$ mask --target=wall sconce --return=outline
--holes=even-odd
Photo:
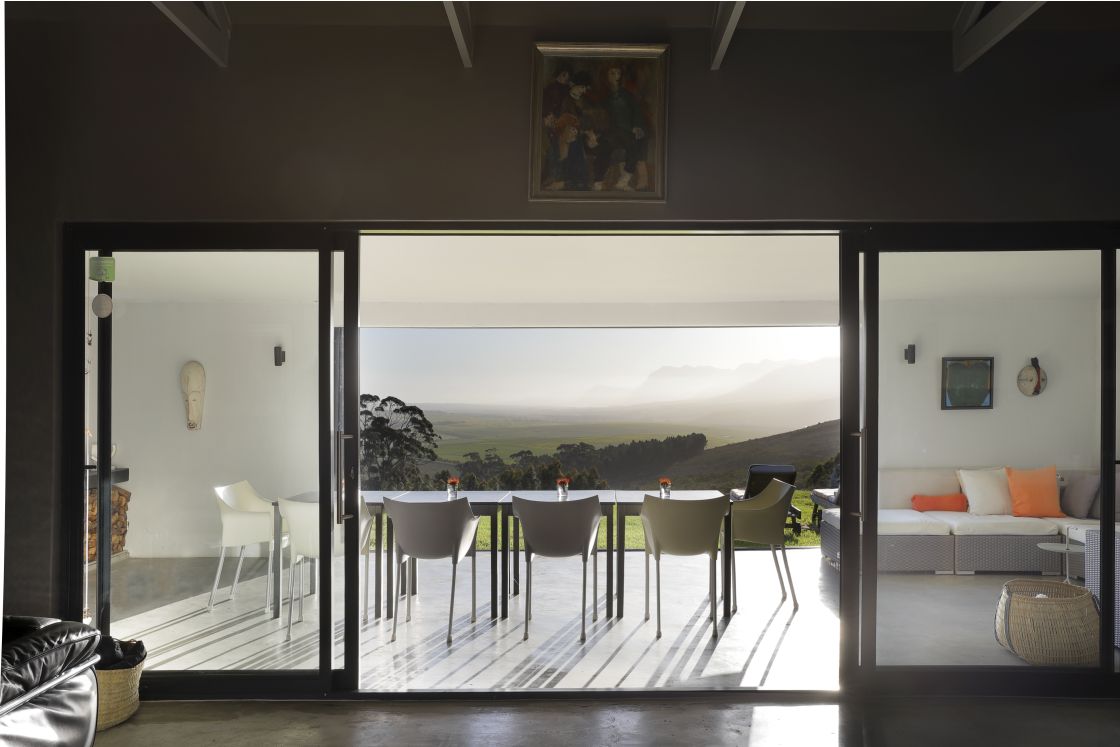
[[[286,360],[286,353],[282,347],[278,345],[274,347],[274,365],[278,367],[283,365]]]
[[[904,351],[904,360],[909,364],[916,364],[916,344],[909,344]]]

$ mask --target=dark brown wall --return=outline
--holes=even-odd
[[[617,41],[668,41],[671,45],[668,201],[661,205],[530,204],[527,200],[529,45],[554,35],[529,29],[478,29],[476,67],[462,69],[447,29],[237,27],[229,69],[220,70],[168,23],[88,27],[9,22],[7,30],[8,117],[9,389],[5,612],[50,612],[59,606],[57,542],[61,501],[58,488],[59,223],[70,220],[297,219],[947,219],[976,220],[1115,219],[1120,217],[1120,93],[1115,34],[1015,33],[963,75],[952,74],[947,33],[739,32],[720,72],[707,71],[708,35],[701,31],[641,33]]]

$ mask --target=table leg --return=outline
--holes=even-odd
[[[282,548],[282,520],[279,509],[279,503],[273,505],[274,521],[273,554],[272,595],[272,606],[271,610],[273,619],[279,619],[282,605],[281,592]]]
[[[606,551],[605,555],[606,561],[606,617],[609,619],[613,617],[614,609],[614,565],[611,561],[614,547],[614,505],[605,512],[606,522]],[[598,552],[597,539],[596,540],[596,552]]]
[[[386,565],[385,576],[385,619],[392,619],[396,598],[394,580],[395,565],[394,550],[394,538],[393,523],[391,519],[386,519],[386,534],[385,561]]]
[[[519,595],[519,571],[520,567],[519,563],[520,543],[520,521],[515,517],[513,517],[512,566],[512,595]]]
[[[417,595],[417,566],[418,562],[416,558],[412,558],[411,561],[409,570],[410,574],[410,595]]]
[[[501,518],[502,528],[501,534],[502,538],[501,555],[502,574],[501,585],[501,618],[506,619],[508,615],[509,579],[509,536],[512,513],[503,509]],[[498,523],[497,515],[493,523]]]
[[[490,524],[491,566],[490,584],[491,588],[491,619],[496,619],[498,615],[497,603],[498,589],[498,533],[499,513],[496,506],[490,512],[491,520]],[[504,580],[505,574],[504,568],[502,574]],[[503,607],[505,602],[503,596]]]
[[[617,618],[621,619],[624,614],[625,563],[625,537],[626,515],[623,509],[619,506],[616,527],[617,580]]]
[[[723,592],[723,618],[731,618],[731,607],[732,597],[730,584],[732,555],[734,551],[732,536],[732,526],[731,511],[724,517],[722,562],[723,568],[722,588]]]
[[[383,527],[383,515],[379,512],[374,517],[375,544],[374,557],[374,598],[375,620],[382,617],[381,603],[382,579],[382,555],[383,539],[382,535]]]

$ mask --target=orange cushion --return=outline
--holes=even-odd
[[[968,510],[968,504],[967,497],[962,493],[935,496],[913,495],[911,501],[913,509],[917,511],[945,511],[964,512]]]
[[[1021,470],[1006,468],[1009,490],[1012,501],[1013,515],[1032,517],[1065,517],[1060,507],[1060,496],[1055,465],[1043,468],[1030,470]]]

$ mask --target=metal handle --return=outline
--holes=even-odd
[[[336,462],[335,466],[336,478],[336,522],[340,525],[347,519],[353,518],[353,515],[343,513],[344,509],[345,481],[345,473],[344,469],[345,461],[344,445],[346,440],[354,438],[352,434],[346,434],[341,431],[336,431]]]
[[[860,463],[858,488],[859,496],[859,511],[849,512],[849,515],[862,520],[865,511],[864,498],[865,491],[863,490],[866,467],[865,458],[865,441],[863,440],[866,434],[865,430],[862,430],[848,434],[852,437],[859,439],[859,465]]]

